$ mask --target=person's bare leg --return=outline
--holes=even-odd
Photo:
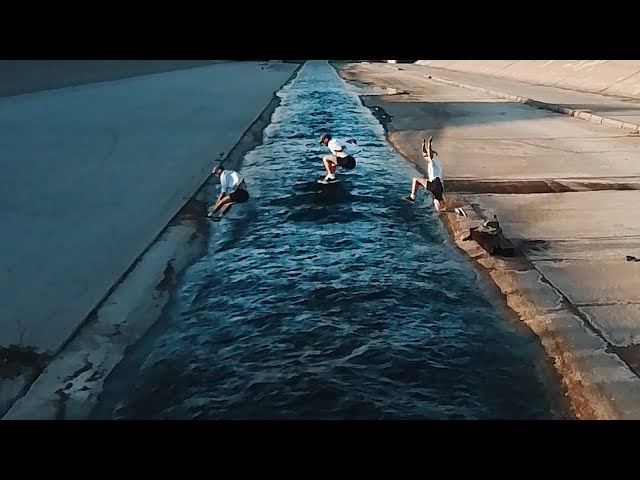
[[[337,158],[332,155],[328,155],[323,158],[323,163],[327,172],[327,178],[333,179],[335,177],[334,173],[337,166]]]
[[[427,184],[427,180],[424,178],[419,178],[417,177],[412,179],[412,183],[411,194],[407,196],[406,196],[402,198],[408,201],[413,202],[414,202],[419,188],[421,186],[426,189]]]
[[[221,200],[216,203],[207,216],[211,217],[223,207],[228,204],[232,202],[231,198],[228,196]]]
[[[226,214],[235,202],[229,201],[222,205],[220,209],[220,215],[218,216],[211,216],[211,220],[218,222],[220,221],[222,217]]]
[[[220,211],[220,215],[221,217],[225,215],[231,208],[235,203],[234,202],[231,202],[227,203],[222,207]]]

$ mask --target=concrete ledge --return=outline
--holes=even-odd
[[[480,91],[499,98],[503,98],[537,108],[544,109],[557,113],[578,118],[602,125],[628,130],[633,133],[640,133],[640,124],[636,124],[622,121],[585,112],[581,110],[576,110],[560,104],[552,104],[540,101],[534,99],[517,96],[473,85],[450,80],[445,78],[431,75],[423,75],[429,79],[438,82],[475,91]]]

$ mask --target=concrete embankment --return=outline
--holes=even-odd
[[[416,64],[442,69],[487,75],[494,77],[510,79],[533,84],[554,86],[566,89],[634,98],[640,96],[640,61],[636,60],[474,60],[455,61],[439,60],[418,60]]]
[[[277,62],[225,62],[212,65],[0,99],[0,122],[5,123],[0,141],[3,146],[5,174],[2,178],[3,223],[6,233],[0,244],[7,260],[1,272],[4,298],[0,312],[0,343],[2,359],[0,390],[0,414],[5,412],[45,368],[30,397],[8,418],[56,418],[81,417],[88,404],[85,397],[96,394],[95,384],[115,365],[127,346],[140,337],[162,311],[171,282],[201,250],[204,206],[215,192],[202,188],[197,202],[191,199],[209,177],[213,163],[226,156],[225,164],[235,165],[260,136],[278,102],[273,93],[289,80],[300,65]]]
[[[413,64],[387,66],[397,71],[407,71],[434,82],[438,82],[488,94],[493,97],[501,98],[526,105],[534,108],[543,109],[599,124],[622,129],[629,133],[640,134],[640,96],[618,96],[610,94],[597,93],[587,90],[580,90],[554,85],[554,75],[540,76],[539,69],[528,67],[529,62],[519,62],[517,72],[525,80],[519,80],[506,75],[496,76],[486,73],[494,70],[495,62],[467,62],[423,61]],[[620,84],[627,84],[624,76],[617,77]],[[630,95],[635,91],[635,87],[631,87],[625,91]],[[597,74],[593,84],[598,84],[598,78]],[[629,70],[629,66],[625,64],[623,70]],[[635,62],[639,69],[640,62]],[[590,89],[597,90],[598,86]],[[618,73],[623,76],[624,71]],[[536,74],[527,74],[532,71]]]
[[[443,164],[446,194],[453,204],[465,206],[470,216],[461,221],[451,215],[443,218],[460,248],[468,253],[478,270],[501,291],[507,304],[538,336],[557,367],[577,419],[640,419],[640,263],[627,261],[627,255],[640,258],[640,212],[632,207],[640,200],[639,138],[624,129],[587,122],[487,93],[499,80],[480,74],[471,74],[484,90],[473,90],[430,80],[427,66],[374,64],[338,65],[341,76],[349,81],[396,90],[396,95],[364,96],[363,100],[385,124],[390,143],[424,173],[425,165],[419,151],[422,138],[432,135]],[[490,256],[477,243],[460,239],[495,213],[505,236],[514,243],[517,255],[513,257]],[[565,90],[565,98],[555,91],[559,103],[595,95]],[[398,198],[409,191],[411,179],[397,179]],[[531,85],[510,80],[511,87],[526,92]],[[428,197],[425,203],[410,208],[434,208]]]

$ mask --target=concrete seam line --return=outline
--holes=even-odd
[[[605,125],[620,128],[623,126],[624,122],[620,121],[620,120],[603,117],[602,124]]]
[[[622,128],[626,130],[631,130],[629,131],[635,132],[637,131],[639,127],[636,125],[632,123],[627,122],[623,122]]]
[[[467,84],[456,82],[446,79],[429,75],[423,75],[434,81],[452,85],[471,90],[482,91],[500,98],[504,98],[525,104],[532,107],[546,109],[561,114],[581,119],[606,126],[630,130],[636,133],[640,133],[640,124],[636,124],[598,115],[572,109],[562,104],[552,104],[528,98],[513,95]]]

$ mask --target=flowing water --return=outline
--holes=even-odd
[[[264,135],[264,142],[247,155],[241,168],[252,199],[233,208],[220,224],[211,224],[208,251],[184,276],[162,318],[110,376],[93,418],[185,419],[566,419],[566,407],[535,336],[508,317],[477,277],[466,256],[456,249],[428,197],[421,195],[415,205],[400,200],[418,171],[388,145],[382,126],[327,62],[307,62],[294,80],[280,91],[281,103]],[[321,157],[328,152],[317,140],[324,131],[340,138],[355,138],[362,149],[355,171],[339,172],[340,184],[322,186],[315,181],[324,175]]]

